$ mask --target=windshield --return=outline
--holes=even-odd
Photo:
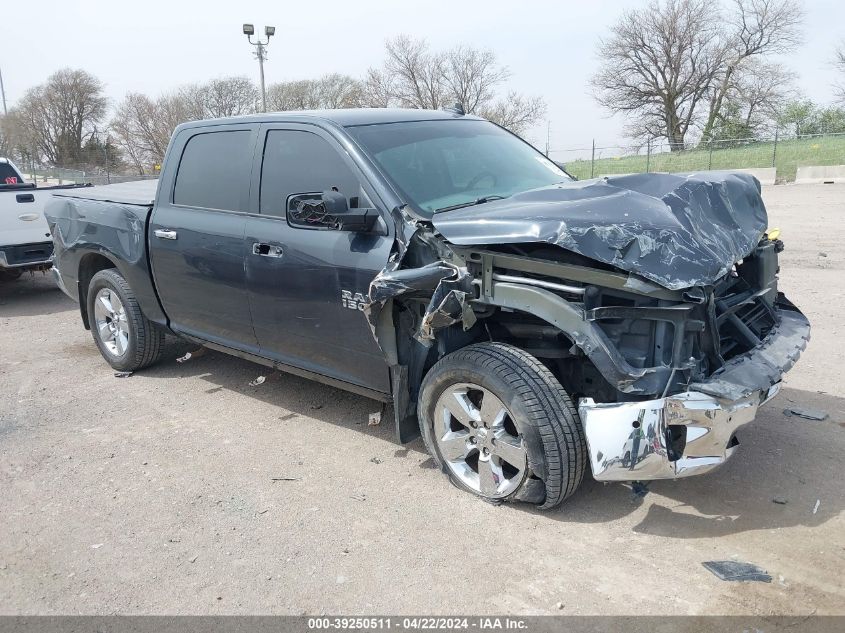
[[[391,123],[352,127],[347,130],[364,148],[400,190],[419,210],[429,213],[456,205],[470,204],[571,180],[559,167],[525,142],[494,124],[484,121],[462,119]]]

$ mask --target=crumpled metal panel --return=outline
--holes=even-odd
[[[800,311],[780,308],[778,312],[778,322],[762,343],[751,351],[731,359],[726,364],[707,379],[690,385],[690,389],[721,398],[738,399],[755,392],[767,389],[772,385],[780,381],[783,375],[792,368],[810,340],[810,323]],[[781,296],[778,302],[787,301]]]
[[[401,268],[415,237],[420,241],[419,247],[432,237],[430,229],[422,229],[419,223],[405,214],[398,208],[392,212],[396,228],[395,246],[386,266],[372,281],[369,288],[369,301],[363,308],[379,347],[387,353],[384,343],[379,335],[379,322],[382,311],[389,301],[399,297],[410,298],[415,297],[430,298],[419,328],[412,336],[422,344],[430,346],[434,340],[436,331],[461,321],[465,330],[469,328],[477,321],[469,302],[472,297],[472,278],[465,267],[444,261],[434,261],[418,267]]]
[[[54,225],[53,236],[57,259],[61,259],[62,254],[70,248],[80,248],[95,252],[105,252],[114,254],[120,261],[135,265],[146,261],[145,228],[145,218],[150,208],[131,204],[111,203],[105,204],[101,201],[70,197],[56,197],[45,207],[45,215],[50,225]]]
[[[673,290],[712,283],[729,271],[734,263],[752,251],[767,228],[767,216],[757,179],[748,174],[724,172],[704,172],[688,174],[639,174],[574,182],[529,191],[473,207],[437,214],[433,218],[434,227],[452,244],[473,245],[546,242],[639,275]]]

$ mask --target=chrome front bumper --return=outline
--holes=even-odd
[[[779,382],[764,392],[757,392],[736,401],[723,400],[698,392],[688,392],[650,401],[615,404],[596,404],[592,399],[584,398],[579,403],[579,412],[585,431],[594,479],[601,481],[631,481],[678,478],[705,473],[724,463],[735,451],[734,435],[738,428],[752,421],[761,405],[776,395],[780,388]]]
[[[691,383],[689,391],[649,401],[620,403],[595,403],[590,397],[579,400],[579,412],[587,441],[594,478],[600,481],[630,481],[679,478],[708,472],[725,462],[735,451],[737,444],[734,435],[738,428],[752,421],[759,407],[780,392],[782,375],[794,365],[810,338],[810,325],[806,318],[783,297],[778,296],[778,323],[760,345],[744,355],[733,358],[707,380]]]

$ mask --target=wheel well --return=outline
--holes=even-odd
[[[433,363],[449,353],[472,343],[486,341],[506,343],[514,346],[535,357],[552,372],[573,400],[587,395],[601,402],[616,401],[619,394],[607,381],[594,364],[575,344],[571,335],[555,326],[529,313],[495,310],[478,320],[469,332],[461,332],[460,326],[453,326],[437,334],[437,357],[430,358],[423,376]]]
[[[88,288],[93,277],[97,272],[107,269],[116,268],[115,264],[105,256],[94,253],[89,253],[84,256],[80,262],[78,274],[78,282],[79,302],[81,315],[85,329],[90,329],[90,325],[87,310],[87,298]]]

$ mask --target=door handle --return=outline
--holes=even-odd
[[[28,193],[30,194],[16,194],[16,202],[21,203],[31,203],[35,201],[34,194]]]
[[[254,243],[252,249],[253,254],[256,255],[277,258],[283,257],[284,252],[281,246],[262,243]]]
[[[163,229],[155,229],[153,234],[157,237],[161,239],[176,240],[178,236],[177,232],[173,230]]]

